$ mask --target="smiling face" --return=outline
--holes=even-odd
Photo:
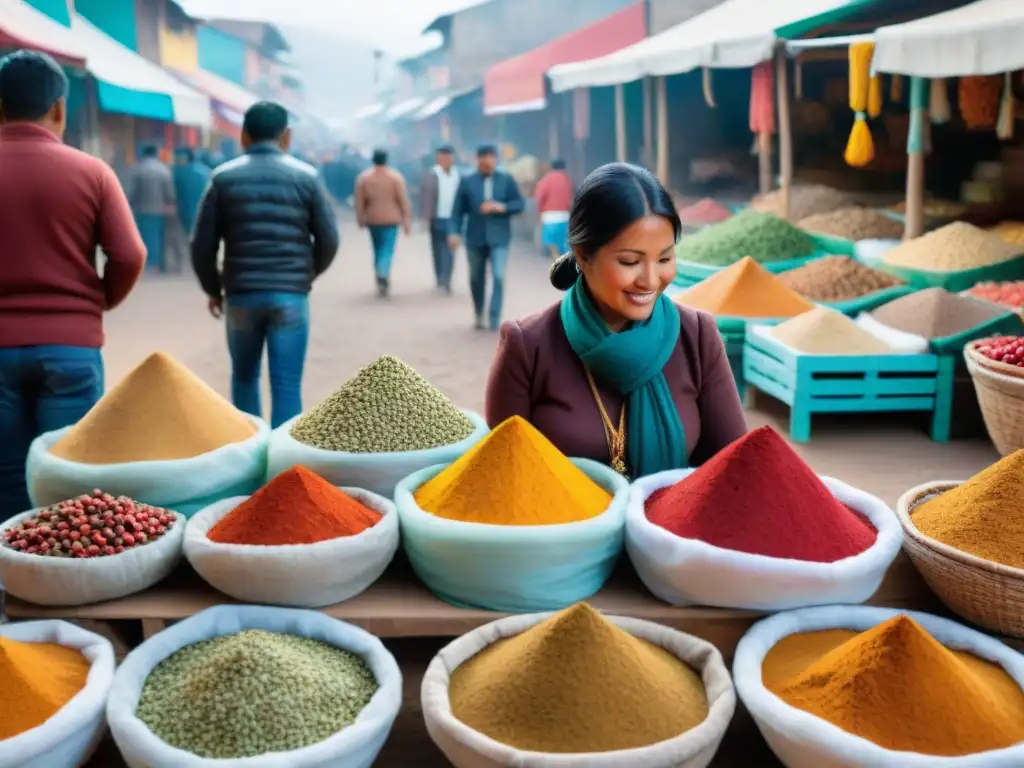
[[[675,237],[672,224],[661,216],[649,215],[634,222],[588,259],[576,259],[599,313],[612,331],[620,331],[632,322],[642,322],[652,315],[656,300],[672,281],[677,273],[674,253]]]

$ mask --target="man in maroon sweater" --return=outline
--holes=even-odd
[[[103,313],[121,303],[135,286],[144,266],[146,252],[117,177],[104,162],[62,144],[66,122],[67,78],[53,59],[37,52],[19,51],[0,61],[0,520],[30,508],[25,481],[25,462],[29,445],[37,435],[76,423],[96,402],[104,392],[104,373],[100,349],[103,344]],[[101,278],[97,262],[97,247],[107,256]]]

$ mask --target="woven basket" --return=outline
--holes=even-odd
[[[979,354],[975,348],[981,341],[965,346],[964,356],[977,393],[979,403],[987,430],[996,448],[1002,456],[1006,456],[1024,447],[1024,369],[990,360]]]
[[[897,514],[905,532],[904,549],[926,582],[947,607],[963,618],[988,630],[1018,638],[1024,638],[1024,570],[989,561],[951,547],[921,533],[911,521],[911,512],[919,501],[929,495],[942,493],[957,487],[960,483],[946,481],[929,483],[909,490],[898,501]]]

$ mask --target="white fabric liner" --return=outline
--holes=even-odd
[[[446,108],[452,102],[452,96],[446,95],[434,99],[426,104],[415,116],[414,120],[422,120],[431,117]]]
[[[357,110],[353,117],[356,120],[361,120],[376,116],[384,110],[384,105],[380,103],[374,103],[361,108]]]
[[[874,321],[862,322],[858,319],[854,321],[865,331],[892,348],[892,353],[881,353],[872,356],[914,354],[922,354],[928,352],[928,341],[916,336],[896,331]],[[757,325],[752,327],[752,332],[756,335],[766,338],[798,356],[809,356],[840,357],[845,355],[815,355],[793,348],[775,336],[773,332],[776,326],[769,326]],[[862,355],[852,355],[849,357],[859,357]],[[862,313],[862,317],[867,313]]]
[[[414,97],[403,101],[389,108],[384,116],[388,119],[393,120],[405,116],[421,108],[424,104],[426,100],[421,97]]]
[[[88,56],[84,45],[76,37],[73,31],[21,0],[0,0],[0,27],[14,37],[27,43],[33,43],[43,49],[75,59],[85,60]]]
[[[874,71],[932,78],[942,78],[971,75],[993,75],[1024,68],[1024,0],[978,0],[973,3],[945,12],[908,22],[879,28],[875,33]]]
[[[614,85],[633,81],[646,76],[664,76],[684,73],[700,67],[723,68],[751,67],[772,57],[778,28],[849,5],[850,0],[726,0],[719,5],[678,25],[628,47],[599,58],[555,66],[548,71],[554,93],[578,88]]]
[[[485,115],[490,116],[536,111],[541,111],[545,109],[547,105],[546,98],[542,97],[525,101],[511,103],[507,103],[491,107],[485,107],[484,111]]]
[[[98,79],[110,85],[134,91],[165,94],[172,98],[175,124],[212,128],[212,108],[208,97],[180,81],[161,67],[149,61],[105,34],[80,15],[71,13],[72,30],[86,51],[88,71]]]

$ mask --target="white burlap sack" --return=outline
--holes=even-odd
[[[175,513],[177,522],[159,539],[112,556],[81,559],[45,557],[12,550],[0,544],[0,586],[13,596],[38,605],[63,606],[77,606],[117,599],[145,590],[167,577],[175,568],[181,556],[187,520],[179,513]],[[12,518],[0,526],[0,536],[6,530],[37,514],[37,509]]]
[[[522,751],[496,741],[458,721],[452,712],[448,694],[450,676],[460,664],[501,639],[518,635],[549,617],[550,613],[507,617],[483,626],[459,638],[442,649],[428,667],[421,687],[421,703],[428,732],[434,742],[456,768],[496,768],[510,766],[517,768],[704,768],[712,762],[735,711],[735,693],[721,654],[708,642],[655,623],[625,617],[607,616],[609,620],[631,634],[665,648],[700,673],[707,693],[709,713],[704,722],[677,737],[643,748],[602,753],[576,754],[547,754]]]
[[[228,499],[203,510],[189,521],[184,540],[184,554],[198,574],[220,591],[242,602],[310,608],[322,607],[345,601],[364,591],[381,576],[394,556],[399,544],[399,519],[393,503],[378,495],[360,489],[342,488],[349,496],[384,516],[375,526],[355,536],[339,538],[307,545],[253,546],[216,543],[206,537],[213,526],[248,497]]]
[[[1024,765],[1024,743],[1007,748],[964,757],[941,757],[889,750],[846,731],[805,711],[792,707],[765,688],[762,682],[762,663],[768,652],[782,639],[793,634],[833,629],[867,630],[901,613],[911,617],[940,642],[950,649],[968,651],[979,657],[1001,665],[1019,684],[1024,685],[1024,657],[997,640],[952,621],[923,613],[862,606],[826,606],[778,614],[755,624],[741,640],[736,650],[733,668],[736,690],[774,753],[789,768],[1019,768]]]
[[[304,466],[336,486],[362,488],[388,498],[393,498],[395,486],[404,478],[417,471],[433,465],[454,462],[487,434],[489,429],[482,417],[469,411],[463,412],[473,422],[475,430],[469,437],[459,443],[428,450],[373,454],[329,451],[302,444],[291,437],[290,430],[298,417],[275,429],[270,437],[267,474],[268,480],[296,466]]]
[[[23,623],[0,625],[0,636],[22,642],[51,643],[79,650],[91,664],[84,688],[42,725],[0,742],[0,766],[7,768],[78,768],[88,762],[106,731],[105,706],[114,675],[115,662],[113,649],[109,641],[98,635],[63,621],[36,621]]]
[[[894,329],[879,322],[869,312],[861,312],[855,321],[859,326],[897,351],[902,353],[917,354],[927,353],[930,348],[929,341],[923,337]]]
[[[148,461],[103,465],[80,464],[54,456],[49,451],[72,427],[43,434],[32,443],[27,460],[26,473],[30,497],[34,506],[45,507],[99,488],[110,494],[127,496],[152,505],[174,510],[188,516],[224,498],[251,494],[263,484],[266,471],[266,454],[270,431],[265,421],[249,416],[259,429],[253,437],[189,459],[160,461]]]
[[[720,548],[699,540],[682,538],[649,521],[645,512],[646,501],[656,491],[675,484],[695,470],[669,470],[639,479],[633,483],[626,521],[626,549],[641,579],[656,597],[673,605],[701,605],[739,609],[774,611],[814,605],[863,602],[874,594],[902,546],[903,532],[895,513],[877,498],[829,477],[820,478],[838,500],[864,515],[878,531],[875,543],[861,554],[831,564],[763,556]]]
[[[859,261],[873,267],[878,267],[883,263],[885,254],[894,248],[900,245],[901,241],[896,239],[866,239],[855,242],[854,247],[854,256]]]
[[[116,743],[129,768],[365,768],[370,768],[387,739],[402,702],[402,674],[395,659],[378,638],[359,628],[317,612],[282,608],[225,605],[208,609],[166,629],[143,643],[131,653],[117,670],[107,706],[107,718]],[[320,743],[301,749],[241,759],[206,759],[168,745],[153,733],[135,714],[146,679],[160,662],[184,647],[208,639],[252,629],[292,634],[321,641],[360,656],[375,675],[379,688],[353,724]]]

